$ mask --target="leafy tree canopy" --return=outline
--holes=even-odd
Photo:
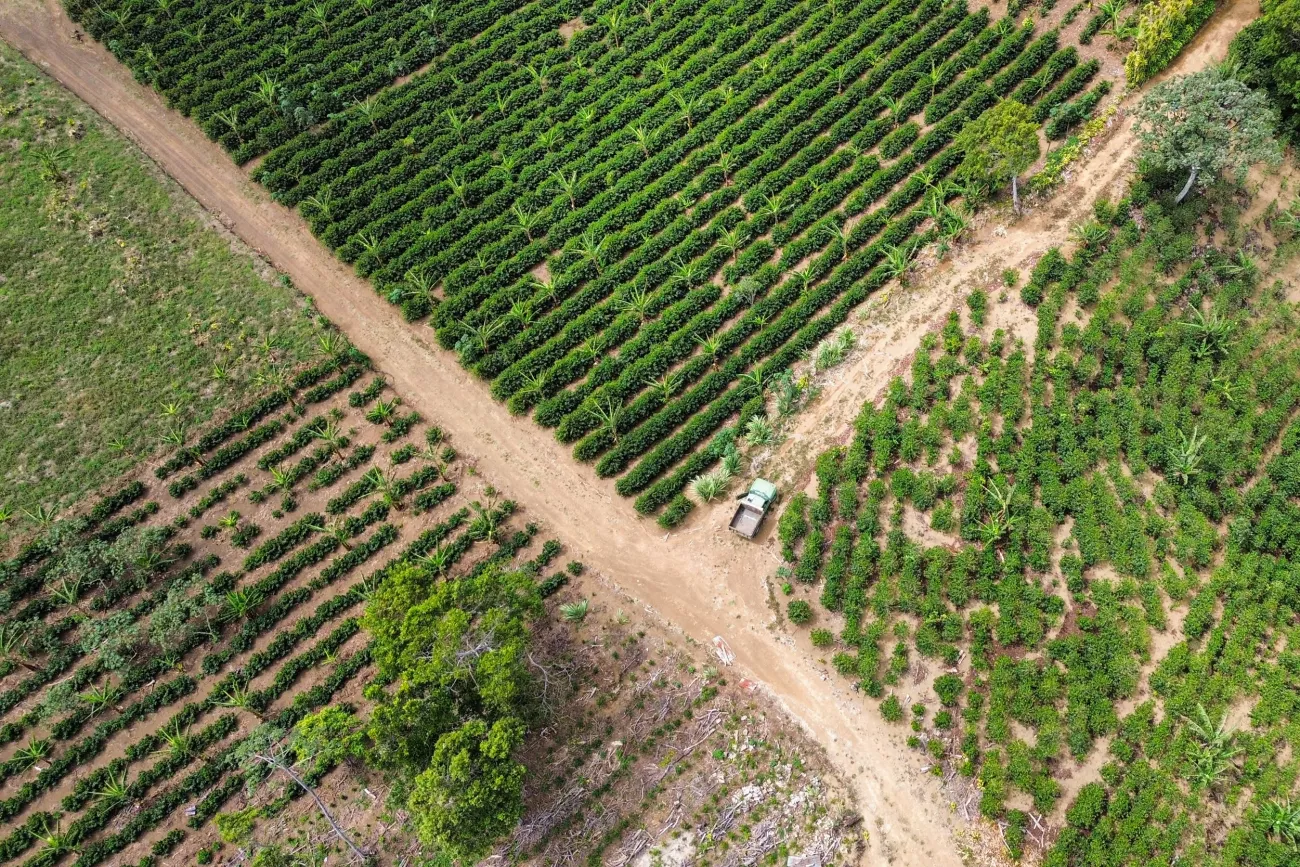
[[[990,187],[997,186],[1024,172],[1037,160],[1040,154],[1040,145],[1038,128],[1028,107],[1015,100],[1003,100],[962,129],[954,141],[964,152],[964,158],[958,170],[959,174],[968,180]]]
[[[1266,97],[1216,67],[1195,73],[1172,78],[1152,88],[1136,109],[1136,132],[1142,148],[1142,158],[1153,167],[1172,171],[1195,172],[1202,184],[1225,171],[1241,179],[1252,164],[1278,159],[1278,145],[1273,137],[1274,115]]]
[[[392,691],[380,696],[371,721],[370,735],[377,763],[403,774],[419,774],[432,757],[438,739],[470,718],[529,717],[532,681],[527,660],[528,634],[527,621],[541,608],[535,582],[527,573],[489,569],[460,578],[440,582],[424,569],[408,565],[393,572],[370,601],[362,622],[375,640],[373,653],[382,679],[396,682]]]
[[[496,720],[491,726],[481,720],[469,721],[440,739],[429,767],[416,778],[408,807],[424,844],[438,847],[465,863],[471,863],[487,851],[495,840],[512,829],[523,813],[522,787],[525,768],[511,757],[524,737],[524,724],[514,717]]]

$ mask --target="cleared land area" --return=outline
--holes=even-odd
[[[239,245],[140,155],[138,150],[78,101],[48,83],[9,47],[0,45],[0,134],[6,153],[0,171],[0,383],[0,506],[16,516],[0,528],[0,541],[12,525],[32,522],[23,512],[64,509],[157,451],[176,423],[201,424],[224,402],[255,392],[257,376],[310,357],[320,333],[305,299],[234,248]]]

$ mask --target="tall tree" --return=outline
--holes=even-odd
[[[422,567],[404,566],[393,570],[371,599],[361,622],[374,638],[373,656],[386,689],[372,688],[368,695],[376,703],[368,728],[370,762],[389,773],[396,797],[404,800],[423,841],[468,862],[480,854],[516,822],[522,809],[523,768],[513,756],[537,707],[528,660],[529,620],[541,610],[535,580],[523,571],[505,572],[491,567],[445,581]]]
[[[1028,107],[1015,100],[1004,100],[987,110],[960,132],[954,141],[965,153],[957,174],[965,179],[991,190],[1009,179],[1012,186],[1014,209],[1019,214],[1018,176],[1030,167],[1040,156],[1038,124],[1034,122],[1032,112]]]
[[[1223,69],[1215,67],[1184,76],[1174,77],[1155,86],[1146,94],[1136,110],[1136,131],[1141,147],[1141,159],[1155,168],[1189,173],[1187,182],[1174,203],[1181,203],[1199,180],[1203,184],[1227,171],[1241,181],[1250,166],[1262,161],[1273,161],[1279,157],[1278,145],[1273,136],[1275,117],[1267,98],[1226,73]]]
[[[486,853],[495,840],[511,830],[523,813],[522,786],[526,768],[512,757],[524,736],[524,724],[516,718],[502,718],[490,725],[482,720],[470,721],[441,737],[429,766],[415,779],[408,806],[421,840],[427,845],[439,847],[463,863],[471,863]]]

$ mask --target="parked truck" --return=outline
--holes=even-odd
[[[738,497],[739,503],[729,525],[731,530],[748,539],[755,537],[771,505],[775,502],[777,495],[777,487],[769,481],[760,478],[753,482],[746,493]]]

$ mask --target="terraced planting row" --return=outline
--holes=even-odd
[[[127,851],[159,864],[184,835],[155,833],[184,810],[190,828],[202,827],[257,771],[240,762],[241,746],[254,730],[290,730],[304,716],[332,702],[363,703],[361,685],[373,674],[370,637],[361,631],[361,610],[396,568],[416,564],[440,580],[480,575],[500,567],[521,568],[552,590],[566,579],[541,575],[560,550],[557,542],[538,545],[536,525],[519,526],[515,505],[465,471],[439,429],[401,406],[359,353],[349,350],[321,359],[266,397],[198,435],[158,466],[152,480],[130,483],[80,517],[56,523],[0,567],[5,614],[0,619],[0,862],[90,867]],[[314,766],[309,783],[329,771]]]
[[[1011,854],[1047,848],[1045,865],[1294,864],[1300,815],[1293,800],[1297,739],[1296,575],[1300,356],[1292,307],[1256,257],[1234,246],[1260,229],[1233,228],[1219,247],[1202,241],[1237,218],[1230,194],[1166,211],[1180,180],[1138,181],[1120,204],[1099,203],[1095,220],[1076,229],[1077,249],[1070,257],[1049,249],[1019,288],[1020,300],[1037,310],[1037,332],[1028,346],[984,322],[993,301],[980,289],[916,353],[908,377],[895,379],[880,405],[864,405],[849,443],[817,458],[815,491],[794,496],[777,522],[790,620],[812,626],[811,641],[893,721],[912,720],[912,746],[929,752],[936,773],[970,779],[956,803],[1001,822]],[[1300,205],[1281,201],[1277,226]]]
[[[785,0],[681,0],[675,3],[526,4],[446,49],[427,72],[284,142],[269,152],[254,174],[281,200],[300,207],[316,233],[415,320],[429,315],[438,337],[516,413],[529,412],[626,495],[636,495],[639,512],[685,514],[684,487],[721,457],[708,443],[720,429],[760,414],[762,389],[844,320],[876,287],[905,270],[919,243],[952,243],[968,222],[956,201],[976,191],[949,179],[964,155],[952,142],[965,125],[1004,98],[1025,103],[1038,124],[1085,90],[1098,69],[1049,32],[934,0],[916,5],[878,0],[833,5]],[[72,5],[73,15],[96,24],[98,38],[150,44],[177,38],[163,15],[137,12],[126,22],[109,20],[120,4]],[[1071,110],[1082,118],[1097,100],[1084,94]]]

